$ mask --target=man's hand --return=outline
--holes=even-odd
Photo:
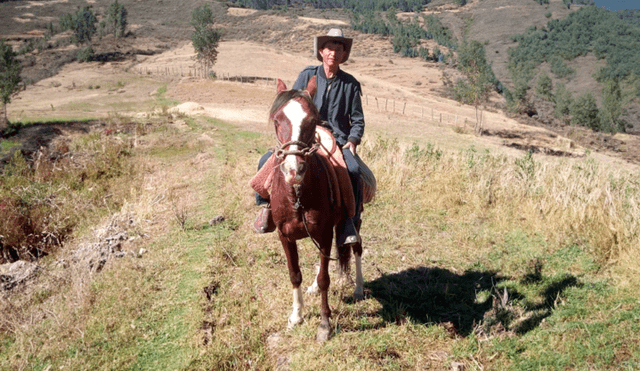
[[[351,142],[347,142],[343,147],[343,149],[345,149],[349,148],[354,156],[357,154],[356,148],[358,146]]]

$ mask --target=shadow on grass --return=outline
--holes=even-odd
[[[369,296],[379,301],[383,307],[378,313],[386,323],[401,323],[408,319],[416,323],[429,324],[439,324],[461,336],[468,336],[473,332],[475,327],[481,323],[491,321],[501,321],[498,314],[509,312],[508,318],[513,317],[512,309],[526,298],[516,290],[511,288],[496,289],[498,283],[511,280],[492,271],[469,271],[459,274],[437,267],[421,267],[404,270],[398,273],[387,274],[365,285]],[[526,315],[526,319],[510,330],[519,334],[523,334],[539,326],[543,319],[552,314],[559,296],[566,288],[581,285],[574,276],[566,276],[561,279],[550,283],[542,289],[543,302],[527,304],[528,309],[519,311]],[[480,301],[477,294],[482,291],[492,293]],[[509,323],[504,323],[505,329],[509,330]]]
[[[507,279],[489,271],[485,272],[468,271],[462,274],[457,274],[445,269],[434,267],[420,267],[410,269],[397,273],[385,275],[366,284],[371,296],[379,301],[383,307],[379,313],[386,322],[400,323],[407,317],[418,323],[438,323],[453,327],[457,333],[463,336],[467,336],[473,331],[474,325],[482,320],[486,312],[492,309],[492,296],[481,302],[477,302],[477,293],[484,290],[489,290],[500,282]]]
[[[582,285],[575,276],[568,275],[548,284],[542,293],[543,300],[538,303],[530,303],[527,305],[528,311],[535,314],[520,323],[514,330],[518,334],[524,334],[534,329],[540,325],[544,319],[552,315],[554,310],[557,306],[562,293],[569,287],[582,287]]]

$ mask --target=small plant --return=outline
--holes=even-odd
[[[179,203],[174,195],[171,195],[170,198],[171,204],[171,208],[173,215],[174,219],[177,223],[181,230],[185,231],[187,227],[187,221],[189,218],[189,213],[187,207],[183,205],[179,204]]]
[[[77,58],[79,62],[89,62],[93,60],[94,51],[93,50],[91,46],[86,46],[88,47],[83,48],[78,51]]]

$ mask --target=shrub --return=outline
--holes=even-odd
[[[573,99],[570,92],[566,88],[564,84],[558,83],[556,87],[556,91],[554,96],[556,104],[554,111],[554,116],[559,118],[568,116],[570,113],[570,108],[573,102]]]
[[[569,67],[563,59],[557,56],[554,56],[550,58],[549,62],[552,73],[561,78],[572,78],[576,73],[575,69]]]
[[[549,101],[553,101],[554,99],[552,92],[553,87],[552,86],[552,79],[548,76],[546,72],[542,72],[538,78],[536,86],[536,94],[540,97],[544,99]]]
[[[127,11],[125,7],[119,4],[117,0],[112,4],[111,4],[107,10],[107,17],[106,24],[111,28],[111,32],[113,32],[115,37],[124,37],[127,24]]]
[[[77,60],[80,62],[88,62],[93,60],[93,58],[94,52],[91,46],[87,46],[87,47],[80,49],[77,54]]]
[[[81,44],[86,42],[90,42],[92,37],[96,30],[95,24],[97,20],[90,6],[87,6],[80,10],[72,17],[73,21],[72,28],[74,32],[73,39],[74,43]]]
[[[575,125],[583,126],[597,131],[601,130],[599,116],[599,112],[595,97],[590,92],[582,95],[577,98],[570,107],[571,117],[571,123]]]

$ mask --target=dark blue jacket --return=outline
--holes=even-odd
[[[292,88],[299,90],[306,88],[308,82],[313,76],[317,76],[317,91],[313,102],[321,114],[323,120],[328,122],[338,144],[343,147],[347,141],[359,145],[364,132],[365,123],[361,100],[362,91],[360,83],[351,75],[340,69],[331,83],[330,89],[327,89],[328,82],[322,65],[307,67],[300,73]]]

